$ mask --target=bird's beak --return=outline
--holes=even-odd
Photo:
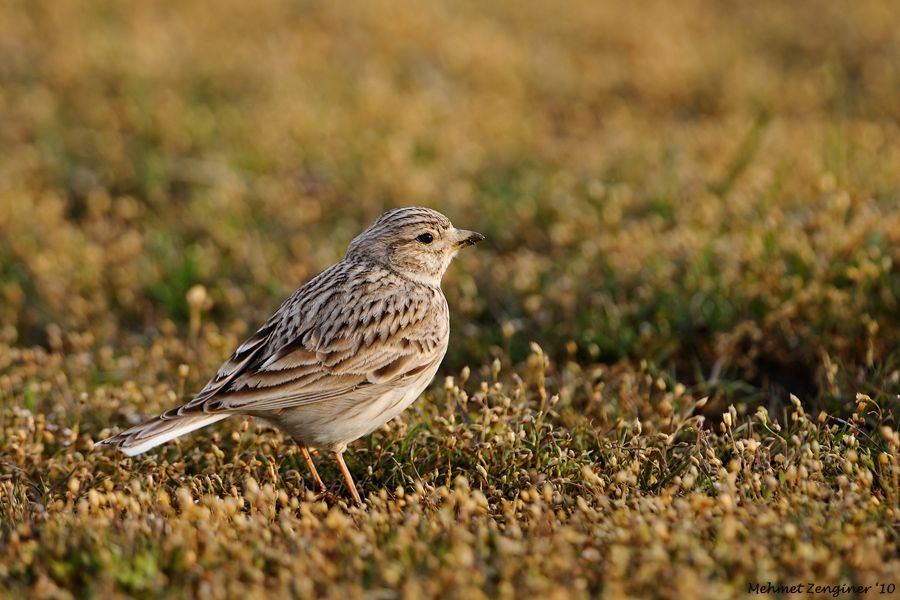
[[[455,234],[456,242],[458,246],[462,247],[476,244],[485,239],[485,236],[479,233],[471,231],[459,229],[455,229]]]

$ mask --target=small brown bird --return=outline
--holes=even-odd
[[[429,208],[413,207],[389,210],[352,241],[343,260],[330,267],[296,290],[255,334],[242,343],[194,399],[155,418],[98,443],[116,446],[131,457],[172,439],[234,415],[250,415],[274,424],[296,440],[319,493],[326,491],[309,454],[308,447],[331,450],[337,460],[356,505],[362,502],[342,455],[349,443],[370,433],[403,412],[430,383],[445,354],[449,338],[449,311],[439,283],[459,249],[485,239],[482,234],[454,228],[447,217]]]

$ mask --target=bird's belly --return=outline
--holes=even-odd
[[[279,427],[299,442],[311,447],[341,450],[349,443],[374,431],[398,415],[415,401],[431,381],[437,369],[437,365],[416,376],[415,380],[401,387],[390,389],[377,396],[367,397],[355,394],[285,410],[277,415],[264,415],[265,419]]]

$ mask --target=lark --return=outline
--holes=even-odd
[[[331,451],[340,467],[354,502],[360,506],[361,498],[342,456],[349,443],[378,429],[410,406],[431,382],[447,350],[449,338],[449,307],[439,284],[459,250],[485,239],[480,233],[454,228],[450,220],[439,212],[420,206],[389,210],[352,241],[343,260],[330,267],[296,290],[251,337],[241,344],[194,399],[144,423],[98,443],[115,446],[132,457],[182,435],[235,415],[250,415],[275,425],[296,441],[319,494],[327,490],[311,459],[309,448]]]

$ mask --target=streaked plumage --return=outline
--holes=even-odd
[[[165,412],[157,418],[100,442],[117,446],[125,453],[133,456],[179,436],[235,414],[250,415],[264,419],[290,434],[299,444],[318,488],[322,485],[306,450],[307,446],[331,450],[339,461],[355,500],[360,501],[341,456],[348,443],[371,432],[399,414],[417,398],[432,379],[446,351],[449,338],[449,311],[439,282],[459,248],[483,240],[481,234],[455,229],[446,217],[431,209],[415,207],[390,210],[351,242],[346,257],[299,288],[252,337],[240,345],[209,382],[190,402]]]

